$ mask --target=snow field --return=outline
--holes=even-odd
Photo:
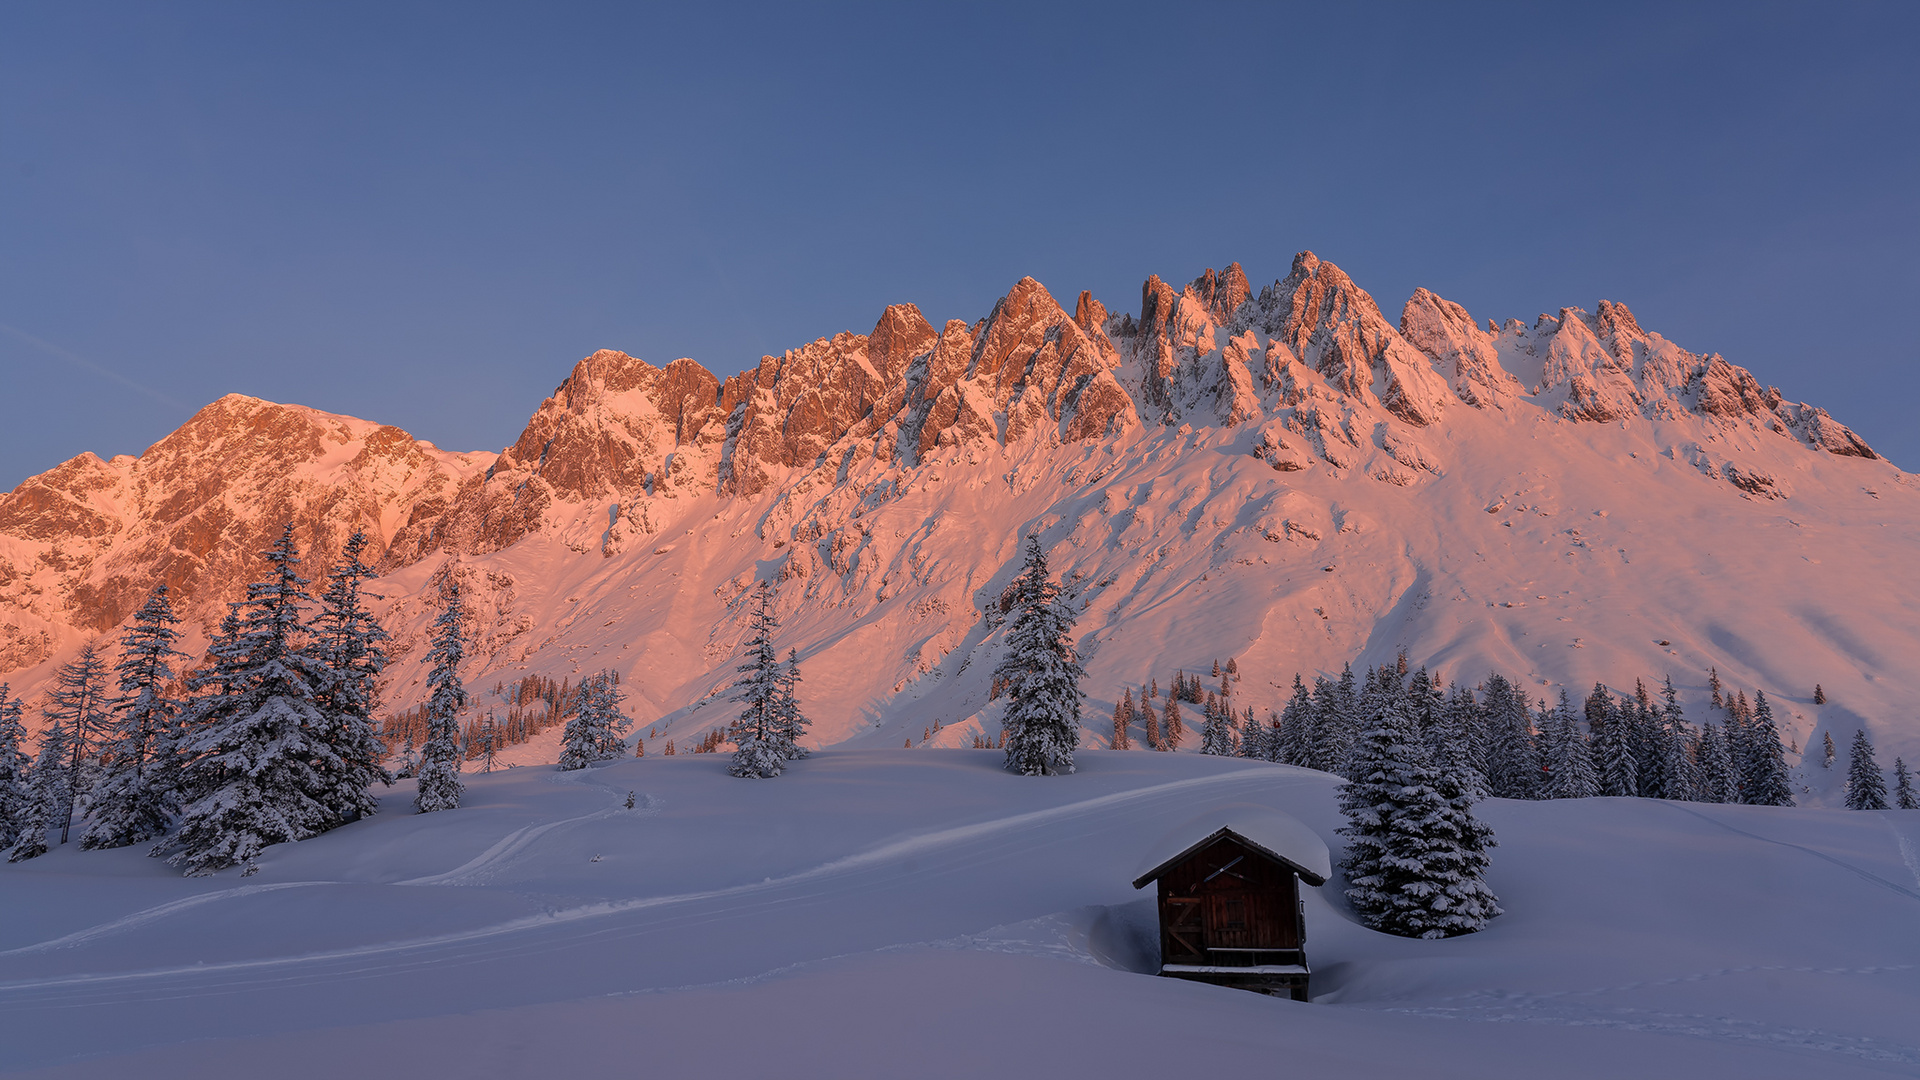
[[[1920,871],[1913,865],[1920,815],[1601,800],[1482,804],[1500,839],[1489,878],[1507,912],[1481,934],[1431,943],[1385,937],[1353,923],[1335,884],[1306,892],[1314,1005],[1153,978],[1152,903],[1127,883],[1142,853],[1168,829],[1213,805],[1260,801],[1299,817],[1337,849],[1336,778],[1286,767],[1192,755],[1083,751],[1076,775],[1035,780],[1005,774],[994,751],[825,750],[765,783],[727,778],[725,754],[627,760],[569,774],[535,766],[472,776],[460,811],[413,816],[408,783],[387,792],[380,815],[298,844],[268,848],[257,876],[186,879],[137,850],[55,853],[0,870],[0,1070],[46,1076],[537,1076],[590,1068],[673,1076],[1161,1076],[1197,1063],[1270,1072],[1282,1060],[1358,1075],[1505,1076],[1920,1076]]]

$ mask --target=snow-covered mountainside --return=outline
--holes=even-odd
[[[169,581],[203,629],[241,591],[270,532],[291,517],[317,574],[351,526],[364,522],[384,545],[389,623],[408,655],[391,670],[389,704],[415,703],[433,575],[459,573],[479,597],[470,683],[617,668],[643,727],[685,740],[722,725],[751,583],[776,580],[786,644],[798,649],[817,742],[899,746],[904,739],[962,746],[997,722],[988,679],[1022,534],[1036,529],[1080,604],[1094,744],[1121,689],[1238,658],[1241,705],[1277,706],[1293,675],[1407,654],[1469,684],[1498,668],[1544,695],[1670,674],[1699,715],[1709,667],[1734,687],[1765,689],[1798,746],[1865,725],[1888,756],[1920,757],[1920,578],[1907,565],[1920,535],[1920,487],[1820,408],[1791,402],[1718,356],[1694,354],[1645,329],[1616,302],[1496,325],[1420,289],[1394,322],[1339,268],[1303,252],[1285,278],[1255,292],[1237,264],[1179,288],[1149,277],[1137,314],[1115,315],[1084,293],[1070,314],[1037,280],[1021,279],[980,322],[932,326],[912,304],[887,308],[872,332],[821,339],[723,381],[690,359],[658,367],[615,351],[588,356],[536,411],[518,441],[497,456],[446,454],[390,428],[242,398],[224,398],[138,459],[78,458],[0,497],[0,673],[29,694],[86,639],[115,627],[154,582]]]

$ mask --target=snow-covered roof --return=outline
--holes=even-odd
[[[1252,804],[1232,804],[1208,811],[1167,834],[1150,849],[1133,884],[1140,889],[1195,851],[1229,831],[1244,842],[1294,869],[1308,884],[1318,886],[1328,879],[1331,872],[1329,848],[1316,832],[1292,816],[1269,807]]]

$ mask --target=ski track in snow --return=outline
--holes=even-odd
[[[758,882],[687,893],[586,904],[453,933],[288,956],[183,965],[129,972],[75,974],[0,983],[0,1001],[24,1001],[43,1006],[55,1003],[48,992],[64,990],[60,1003],[70,1007],[101,1003],[133,989],[130,999],[152,994],[152,981],[174,977],[218,980],[201,990],[216,992],[388,971],[394,968],[446,962],[445,958],[425,957],[409,962],[368,965],[323,973],[272,975],[277,970],[344,961],[377,961],[410,952],[509,937],[514,934],[675,905],[748,896],[816,882],[1003,833],[1017,832],[1061,819],[1093,814],[1127,803],[1148,801],[1201,788],[1248,780],[1274,781],[1274,771],[1262,768],[1178,780],[971,824],[909,835],[802,871]],[[243,890],[237,889],[166,904],[67,937],[85,939],[154,920],[207,900],[231,898]],[[525,828],[502,839],[473,861],[437,877],[455,885],[475,871],[524,848]],[[341,883],[305,882],[247,887],[255,890]],[[458,961],[470,963],[492,958],[486,953],[468,953]],[[62,939],[14,951],[33,951],[54,947]],[[601,811],[567,821],[585,821],[612,812]],[[432,879],[413,879],[401,885],[425,885]]]
[[[1883,814],[1882,819],[1894,837],[1904,863],[1912,874],[1918,887],[1920,885],[1920,850],[1917,850],[1914,841],[1897,827],[1894,819],[1891,815]]]
[[[248,885],[186,897],[165,903],[47,941],[0,951],[0,957],[42,953],[76,946],[117,933],[135,929],[158,920],[202,905],[282,890],[340,884],[333,881],[303,881],[295,882]]]
[[[662,802],[651,796],[640,796],[632,812],[627,810],[623,801],[611,807],[570,818],[524,827],[509,834],[467,863],[446,872],[393,882],[401,886],[459,886],[483,884],[492,879],[535,841],[549,832],[562,827],[611,817],[623,813],[657,813]],[[591,779],[582,770],[556,773],[549,783],[581,785]],[[592,785],[613,792],[604,784],[596,783]]]

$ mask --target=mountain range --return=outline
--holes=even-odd
[[[1077,606],[1089,697],[1087,743],[1102,746],[1121,691],[1237,660],[1236,704],[1278,708],[1294,678],[1407,656],[1467,685],[1498,669],[1544,697],[1671,676],[1699,719],[1711,669],[1731,687],[1766,690],[1797,747],[1865,727],[1885,751],[1920,759],[1920,578],[1910,567],[1920,529],[1920,486],[1819,407],[1792,401],[1720,356],[1687,352],[1611,301],[1498,324],[1418,289],[1394,321],[1334,264],[1302,252],[1285,277],[1255,291],[1237,263],[1179,286],[1149,276],[1136,313],[1115,313],[1083,291],[1069,310],[1035,279],[1021,279],[979,321],[933,324],[911,303],[886,307],[870,333],[822,338],[723,379],[690,358],[660,366],[608,349],[581,360],[500,453],[447,452],[391,426],[230,394],[137,457],[79,456],[0,495],[0,678],[31,697],[84,642],[111,634],[164,582],[187,614],[193,651],[260,570],[258,555],[289,521],[315,578],[361,526],[379,553],[384,620],[397,641],[384,695],[390,709],[418,703],[425,627],[445,575],[458,575],[474,599],[470,685],[616,668],[642,730],[687,741],[724,724],[749,589],[770,580],[818,743],[966,745],[998,723],[989,680],[1022,537],[1036,530]],[[1813,765],[1800,770],[1816,801],[1839,784]]]

